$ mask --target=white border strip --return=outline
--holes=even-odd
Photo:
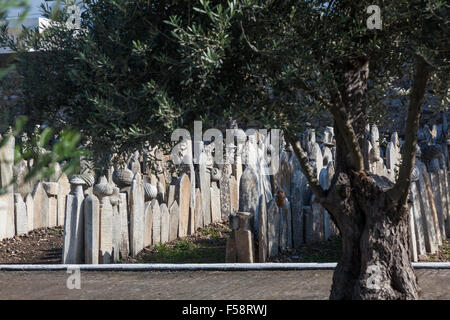
[[[337,263],[222,263],[218,264],[99,264],[95,265],[81,264],[60,264],[38,265],[0,265],[0,271],[54,271],[78,268],[84,271],[244,271],[297,270],[332,270],[336,268]],[[450,262],[420,262],[412,264],[415,269],[450,269]]]

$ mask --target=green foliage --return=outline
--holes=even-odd
[[[449,46],[448,4],[440,0],[420,1],[375,1],[382,8],[383,30],[369,30],[366,26],[368,1],[280,0],[179,1],[115,0],[88,0],[83,3],[82,25],[80,30],[70,30],[65,26],[66,12],[45,12],[55,20],[46,32],[26,31],[25,46],[35,50],[33,55],[22,53],[17,71],[24,77],[24,103],[27,107],[31,127],[38,123],[50,123],[57,128],[68,126],[80,131],[86,139],[83,143],[93,150],[94,159],[106,166],[112,154],[120,154],[153,145],[168,146],[173,129],[180,127],[189,128],[194,120],[202,120],[205,126],[221,127],[230,118],[238,119],[241,124],[258,123],[267,127],[285,128],[297,132],[309,121],[322,117],[325,124],[331,124],[331,119],[318,96],[339,104],[339,94],[345,91],[343,77],[348,66],[360,60],[369,61],[370,70],[366,103],[362,111],[365,118],[378,121],[387,104],[399,97],[391,92],[392,85],[411,73],[415,55],[422,55],[435,70],[433,94],[445,102],[448,97]],[[409,77],[405,89],[410,88]]]
[[[41,179],[47,179],[63,173],[69,176],[79,171],[81,157],[87,156],[88,152],[79,148],[80,134],[71,130],[64,130],[56,134],[48,127],[42,130],[36,130],[30,139],[24,134],[23,129],[27,121],[26,117],[20,117],[17,120],[14,128],[5,133],[0,139],[0,148],[4,147],[8,140],[13,138],[15,139],[14,162],[16,164],[25,160],[28,165],[28,171],[24,178],[23,182],[34,181]],[[1,189],[0,193],[3,193],[10,185],[17,183],[16,177]],[[0,160],[5,163],[5,158]]]

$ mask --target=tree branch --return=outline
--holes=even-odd
[[[302,89],[308,94],[328,108],[328,109],[332,114],[335,120],[339,130],[343,137],[351,156],[353,169],[359,172],[364,170],[364,161],[362,151],[359,144],[357,137],[353,128],[348,118],[345,113],[345,111],[341,110],[327,99],[321,96],[316,92],[310,88],[303,80],[297,79],[297,85]],[[343,101],[341,95],[337,89],[337,93],[343,107],[344,107]]]
[[[421,107],[424,102],[427,84],[431,74],[430,66],[427,63],[421,56],[416,56],[415,71],[408,110],[408,114],[406,126],[404,151],[402,155],[402,161],[397,181],[394,186],[389,192],[390,197],[401,204],[405,204],[409,193],[411,178],[415,161],[416,155],[417,137],[420,117]]]
[[[296,155],[299,160],[301,167],[310,186],[312,191],[316,197],[317,200],[321,203],[324,201],[325,193],[315,175],[314,170],[310,164],[307,154],[303,149],[300,142],[298,138],[285,130],[284,132],[286,138],[291,145]]]

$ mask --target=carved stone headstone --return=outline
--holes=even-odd
[[[161,214],[160,207],[158,202],[155,198],[154,200],[152,200],[150,204],[152,215],[152,241],[153,245],[160,243],[161,243]]]
[[[272,199],[269,203],[267,208],[268,220],[268,251],[269,257],[273,257],[277,255],[279,251],[280,235],[280,221],[281,219],[279,209],[275,200],[276,199]]]
[[[239,212],[248,212],[256,216],[253,218],[255,219],[254,226],[255,230],[258,230],[257,222],[258,218],[257,216],[258,212],[259,199],[258,186],[258,180],[257,176],[255,172],[251,167],[247,167],[243,173],[241,178],[239,194],[240,194],[239,201]]]
[[[13,238],[15,233],[14,216],[14,194],[12,182],[13,178],[13,171],[15,139],[11,137],[7,138],[5,135],[6,142],[0,149],[0,188],[4,188],[6,189],[4,194],[0,195],[0,201],[2,206],[0,217],[0,240],[6,238]],[[1,134],[0,139],[2,139]]]
[[[64,224],[64,220],[66,200],[67,196],[70,192],[70,184],[68,179],[66,175],[62,174],[60,178],[58,180],[58,184],[59,186],[57,199],[58,205],[57,225],[59,226],[63,226]]]
[[[95,195],[90,195],[85,198],[84,204],[84,235],[85,257],[85,263],[90,264],[99,264],[99,254],[100,222],[100,203],[98,199]]]
[[[161,243],[165,243],[169,241],[170,223],[170,216],[169,211],[166,204],[162,203],[160,207],[161,219]]]
[[[199,161],[200,161],[198,168],[198,178],[199,186],[202,196],[202,201],[204,218],[203,218],[205,226],[211,224],[211,208],[210,206],[211,202],[210,195],[211,179],[209,170],[206,165],[206,158],[205,160],[206,155],[201,152]],[[181,209],[181,203],[180,205],[180,211]]]
[[[83,187],[85,181],[77,177],[75,177],[70,180],[71,186],[71,192],[67,197],[65,219],[63,250],[63,258],[62,260],[63,264],[75,264],[82,263],[84,259],[84,215],[83,206],[84,196]],[[36,206],[36,197],[34,197],[35,208],[34,212],[36,217],[36,212],[40,206]],[[46,194],[42,187],[42,192],[46,195]]]
[[[282,251],[287,249],[288,248],[292,248],[292,227],[291,206],[289,200],[285,197],[283,206],[280,209],[281,222],[280,229],[280,248]]]
[[[25,200],[27,211],[27,229],[28,231],[32,231],[34,228],[34,202],[33,197],[31,193],[30,193],[26,195]]]
[[[28,225],[27,216],[26,205],[22,198],[21,194],[19,193],[15,193],[14,195],[15,209],[15,225],[16,229],[15,232],[18,236],[19,235],[27,234],[28,230]]]
[[[211,210],[212,222],[217,222],[221,221],[221,204],[220,191],[216,183],[212,183],[211,186]]]
[[[144,238],[144,247],[148,247],[152,244],[153,234],[153,216],[151,206],[151,202],[149,201],[145,203],[144,216],[145,223]]]
[[[264,263],[268,256],[268,229],[267,231],[268,225],[268,217],[266,202],[264,194],[260,196],[259,203],[259,212],[258,217],[259,221],[258,226],[259,226],[258,237],[258,260],[260,263]]]
[[[135,256],[143,249],[144,245],[144,228],[145,224],[144,217],[144,211],[145,207],[144,198],[144,188],[143,181],[141,177],[140,173],[136,173],[132,182],[130,192],[130,250],[131,256]]]
[[[44,182],[43,185],[44,188],[47,193],[48,199],[48,227],[54,227],[57,225],[58,213],[58,201],[57,197],[59,192],[59,184],[55,182]]]
[[[195,201],[195,205],[194,212],[195,230],[196,230],[203,227],[203,213],[202,198],[201,193],[199,188],[196,188],[195,193],[195,197],[196,197]]]
[[[49,199],[41,181],[35,187],[33,191],[34,213],[34,220],[33,225],[35,229],[46,227],[48,227]]]
[[[424,177],[427,174],[423,164],[418,164],[420,171],[419,180],[415,183],[417,183],[420,206],[422,216],[425,223],[424,225],[425,235],[425,243],[427,252],[432,253],[436,253],[437,249],[438,240],[437,240],[435,228],[429,200]]]
[[[253,263],[255,259],[255,247],[254,243],[253,234],[251,230],[250,221],[252,214],[247,212],[238,212],[239,222],[239,229],[235,233],[235,242],[237,254],[237,263]]]
[[[128,256],[130,252],[129,233],[128,207],[127,200],[127,193],[119,193],[119,201],[118,208],[120,219],[121,224],[120,225],[120,256],[124,259]]]
[[[169,241],[171,241],[175,240],[178,236],[179,220],[180,212],[179,208],[178,203],[177,201],[173,201],[169,211],[170,215],[170,224],[169,237]]]
[[[194,223],[192,224],[195,225],[194,217],[194,212],[192,212],[192,218],[190,215],[190,202],[191,186],[189,178],[186,174],[182,174],[180,178],[177,181],[176,185],[175,198],[179,207],[180,214],[179,218],[179,222],[178,237],[184,237],[189,234],[191,230],[189,230],[190,223]],[[210,192],[208,188],[208,194]],[[203,198],[203,192],[202,195]]]

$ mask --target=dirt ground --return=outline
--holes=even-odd
[[[47,228],[34,230],[23,236],[16,236],[13,238],[0,241],[0,264],[57,264],[61,263],[63,242],[63,228],[59,227],[54,228]]]

